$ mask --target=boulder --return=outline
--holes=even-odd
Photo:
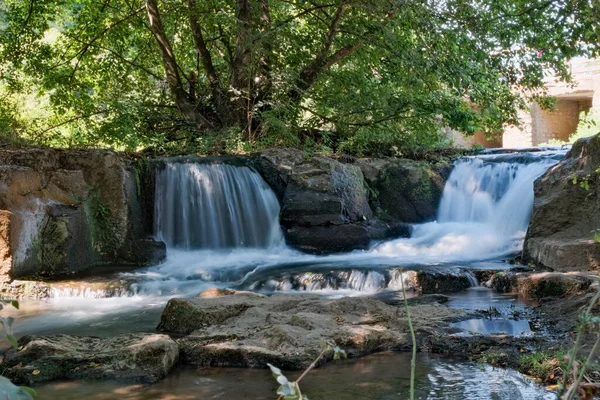
[[[502,293],[515,293],[528,298],[535,299],[539,299],[547,297],[559,297],[576,295],[587,291],[597,277],[593,276],[589,276],[582,273],[553,273],[549,272],[537,273],[518,273],[507,271],[509,272],[499,272],[492,276],[486,285]]]
[[[410,224],[430,221],[435,218],[445,181],[452,167],[444,163],[435,164],[399,159],[364,159],[317,157],[306,159],[301,151],[292,149],[270,149],[253,155],[251,163],[276,193],[281,203],[280,221],[288,244],[308,253],[334,253],[367,248],[371,240],[377,240],[410,236]]]
[[[410,348],[410,336],[403,308],[392,306],[370,298],[359,298],[323,299],[315,295],[289,294],[278,294],[268,297],[240,293],[213,298],[171,299],[163,313],[159,329],[178,334],[190,334],[178,340],[184,363],[201,366],[266,367],[266,363],[271,363],[285,369],[302,369],[307,367],[322,350],[323,341],[334,342],[345,350],[351,358],[383,350],[398,350]],[[449,322],[465,316],[462,310],[452,310],[437,304],[422,304],[410,307],[413,325],[418,336],[419,347],[426,336],[442,333]],[[330,352],[324,358],[323,362],[331,359],[334,353]]]
[[[402,160],[364,160],[358,163],[372,191],[371,206],[379,219],[387,223],[421,223],[434,220],[437,214],[437,210],[446,180],[451,170],[450,165],[444,163],[436,164],[400,159]]]
[[[525,261],[537,263],[556,271],[580,271],[600,269],[600,243],[594,240],[594,233],[600,226],[600,188],[597,170],[600,165],[600,135],[578,140],[560,163],[550,169],[535,182],[534,187],[535,198],[533,211],[524,244],[523,257]]]
[[[19,349],[11,349],[6,353],[1,366],[4,375],[16,383],[29,385],[47,381],[70,379],[109,379],[130,382],[139,382],[148,383],[155,382],[165,377],[178,361],[179,351],[176,343],[166,335],[154,334],[128,334],[109,338],[83,337],[64,335],[40,336],[41,337],[25,336],[18,341]]]
[[[136,174],[129,161],[112,151],[101,150],[21,149],[0,151],[0,241],[0,272],[3,280],[26,277],[55,277],[72,274],[100,264],[123,264],[144,265],[158,262],[165,258],[165,248],[147,237],[141,217]]]
[[[368,202],[368,193],[361,170],[358,166],[344,163],[325,157],[316,157],[306,160],[300,151],[288,149],[271,149],[253,156],[253,165],[277,194],[281,204],[280,222],[283,229],[287,244],[306,252],[315,253],[324,253],[341,252],[367,248],[370,240],[369,223],[372,218],[372,212]]]

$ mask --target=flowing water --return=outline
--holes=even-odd
[[[230,368],[185,368],[174,373],[161,382],[151,385],[124,385],[111,382],[69,382],[48,384],[37,388],[39,398],[71,400],[87,399],[92,400],[107,400],[111,399],[136,400],[154,399],[159,400],[183,399],[188,400],[199,399],[272,400],[278,387],[269,370]],[[514,371],[432,356],[418,354],[415,372],[416,399],[441,400],[479,400],[486,399],[509,400],[555,400],[555,395],[538,386]],[[344,400],[348,399],[373,400],[396,400],[408,398],[410,377],[410,353],[379,353],[364,358],[329,363],[310,372],[302,382],[303,393],[313,400]],[[285,373],[289,379],[296,379],[300,374],[296,372]]]
[[[156,171],[155,237],[168,243],[168,259],[158,266],[121,274],[116,278],[134,282],[114,297],[101,298],[103,293],[90,291],[57,290],[55,298],[43,301],[24,301],[15,326],[16,334],[68,333],[103,336],[135,331],[154,331],[163,307],[169,298],[192,296],[210,287],[230,287],[271,292],[278,291],[309,291],[331,296],[368,294],[387,289],[398,290],[404,276],[400,268],[438,270],[465,275],[476,286],[476,280],[467,269],[493,264],[499,268],[507,268],[507,264],[493,261],[520,252],[533,204],[533,181],[562,157],[565,151],[548,150],[534,153],[504,154],[487,154],[458,160],[445,186],[436,221],[413,226],[411,237],[374,244],[372,250],[325,256],[306,255],[286,247],[278,222],[279,204],[274,194],[256,171],[245,166],[191,162],[167,162]],[[471,365],[458,366],[424,357],[422,363],[421,398],[490,398],[546,398],[541,389],[532,389],[509,372],[509,378],[488,371],[484,374]],[[237,375],[246,377],[251,381],[265,371],[234,371],[236,372],[211,371],[208,378],[184,371],[157,385],[125,393],[122,398],[172,398],[165,393],[181,393],[181,398],[270,398],[271,388],[266,392],[262,384],[252,388],[236,388]],[[316,382],[323,375],[337,381],[335,390],[347,390],[355,396],[337,398],[390,398],[405,390],[401,378],[396,375],[383,383],[379,396],[367,397],[358,395],[378,376],[379,360],[375,363],[354,361],[346,366],[326,366],[327,374],[315,374]],[[521,332],[527,330],[523,324],[516,326],[483,324],[470,321],[465,328],[475,331],[508,330]],[[353,368],[364,372],[372,379],[364,384],[344,382],[340,376],[353,373]],[[85,392],[87,385],[73,384],[82,395],[74,398],[103,399],[107,391]],[[449,397],[432,389],[435,382],[447,390],[455,390],[464,397]],[[70,398],[57,386],[45,386],[46,393],[61,393],[60,398]],[[327,394],[328,379],[323,379],[321,385]],[[257,394],[244,397],[234,390]],[[95,387],[111,387],[109,383],[98,383]],[[334,398],[316,394],[310,398]],[[504,389],[507,379],[513,383]],[[114,390],[128,390],[117,385]]]

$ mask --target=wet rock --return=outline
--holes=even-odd
[[[367,171],[372,180],[368,182],[374,193],[371,200],[371,206],[376,212],[377,217],[385,222],[420,223],[435,219],[445,182],[452,168],[448,164],[435,165],[407,160],[397,160],[389,163],[367,163],[362,165],[363,171]]]
[[[543,338],[533,336],[529,337],[515,337],[508,335],[435,335],[427,338],[423,346],[426,351],[439,354],[463,355],[476,359],[486,355],[493,354],[500,355],[505,364],[504,366],[516,365],[521,353],[527,351],[531,351],[535,346],[539,345],[543,342]],[[488,362],[489,360],[482,359],[482,361]]]
[[[246,294],[235,294],[217,298],[199,299],[172,299],[161,316],[161,329],[178,333],[186,333],[191,320],[194,330],[189,335],[178,340],[184,362],[195,365],[214,366],[263,367],[269,362],[285,369],[302,369],[307,367],[321,351],[323,340],[333,341],[343,348],[351,358],[383,350],[397,350],[409,348],[408,324],[403,309],[369,298],[322,299],[317,295],[279,294],[268,297],[250,296]],[[423,304],[410,307],[412,320],[420,342],[426,336],[441,333],[448,322],[464,316],[464,312],[450,309],[436,304]],[[327,354],[324,361],[331,359],[334,354]],[[166,325],[162,321],[170,321]]]
[[[367,249],[371,240],[369,232],[366,226],[351,224],[345,225],[331,226],[293,226],[285,230],[286,242],[304,252],[315,254],[322,254],[344,252],[348,252],[357,249]]]
[[[306,252],[315,253],[324,253],[341,252],[367,248],[370,238],[368,223],[372,218],[372,212],[368,202],[368,193],[361,170],[358,166],[344,163],[325,157],[314,157],[306,160],[300,151],[288,149],[272,149],[254,155],[254,165],[280,198],[281,206],[280,222],[283,229],[287,244]]]
[[[589,288],[593,281],[592,277],[583,274],[571,273],[564,274],[560,273],[527,273],[499,272],[494,275],[486,285],[502,293],[516,293],[529,298],[538,299],[546,297],[553,297],[570,296],[584,292]]]
[[[600,135],[578,140],[562,161],[536,180],[534,187],[535,198],[533,212],[525,240],[523,254],[523,259],[527,262],[539,263],[556,271],[580,271],[600,269],[600,244],[594,240],[594,231],[600,227],[600,188],[596,171],[600,163]]]
[[[404,306],[404,296],[402,291],[381,291],[370,297],[377,300],[389,305],[400,306]],[[430,304],[438,303],[439,304],[447,303],[449,301],[449,297],[441,294],[427,294],[421,296],[409,297],[407,301],[409,305]]]
[[[453,293],[467,288],[476,283],[468,273],[457,268],[446,267],[437,269],[427,269],[418,271],[408,270],[401,268],[356,268],[325,270],[308,266],[285,271],[261,270],[253,271],[246,275],[237,288],[243,289],[269,291],[281,291],[292,290],[301,291],[334,290],[346,289],[367,292],[372,292],[384,289],[397,290],[402,290],[402,284],[409,295],[420,294]]]
[[[23,281],[15,280],[11,282],[4,282],[0,284],[0,298],[7,299],[20,299],[24,298],[33,299],[42,299],[51,297],[52,289],[48,283],[36,281]]]
[[[445,293],[452,293],[462,291],[474,285],[473,277],[468,275],[468,273],[460,270],[450,269],[446,269],[444,270],[426,270],[418,271],[416,278],[420,293],[424,294]]]
[[[177,344],[166,335],[150,334],[129,334],[109,338],[81,337],[66,335],[38,336],[26,336],[20,339],[18,349],[12,349],[7,352],[1,365],[4,375],[16,383],[29,385],[41,382],[65,379],[112,379],[122,381],[152,383],[164,378],[177,362],[179,354]]]
[[[129,162],[123,157],[112,151],[95,150],[21,149],[19,150],[0,150],[0,272],[5,280],[28,277],[55,277],[79,272],[101,264],[121,264],[146,265],[164,258],[164,248],[146,237],[141,216],[135,172]]]

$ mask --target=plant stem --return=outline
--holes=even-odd
[[[308,367],[295,382],[297,384],[304,378],[309,371],[316,367],[317,362],[319,361],[328,349],[327,346],[326,348],[321,351],[321,352],[317,357]]]
[[[587,367],[591,363],[595,353],[597,349],[600,344],[600,334],[598,334],[597,339],[585,362],[582,366],[579,374],[575,382],[571,386],[566,395],[566,400],[571,400],[576,392],[582,380]]]
[[[568,384],[568,378],[571,372],[577,353],[577,352],[583,331],[583,327],[578,327],[578,331],[575,343],[570,354],[567,369],[563,375],[565,380],[564,385],[562,389],[559,393],[560,394]],[[590,314],[595,304],[600,298],[600,287],[598,291],[591,301],[586,311],[586,314]],[[567,392],[566,396],[570,397],[570,388]]]
[[[410,389],[410,400],[414,400],[415,379],[416,357],[416,352],[417,348],[416,343],[416,339],[409,310],[404,282],[404,279],[401,275],[401,283],[403,295],[405,309],[412,341],[412,351],[411,366]]]

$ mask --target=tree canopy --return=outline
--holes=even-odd
[[[575,56],[598,56],[600,6],[598,0],[235,0],[0,0],[0,88],[5,94],[0,101],[0,127],[41,143],[61,145],[109,145],[130,149],[174,143],[205,142],[254,146],[293,145],[310,142],[360,155],[405,147],[438,143],[440,127],[449,127],[469,134],[479,130],[492,134],[501,130],[504,124],[517,122],[517,111],[531,98],[543,99],[546,73],[569,79],[566,61]]]

